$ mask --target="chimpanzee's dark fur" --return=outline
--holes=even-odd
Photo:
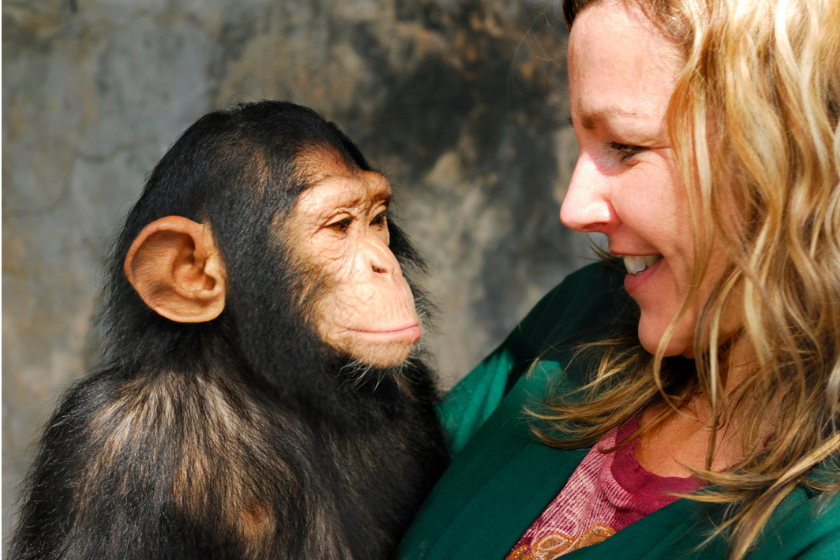
[[[94,560],[157,559],[376,559],[389,557],[405,528],[447,463],[445,444],[433,411],[436,394],[429,369],[415,356],[397,371],[365,371],[363,378],[348,357],[339,356],[321,342],[307,323],[303,300],[317,298],[317,290],[303,298],[300,285],[318,280],[301,271],[279,232],[297,197],[308,185],[295,163],[299,153],[331,147],[352,166],[371,169],[359,151],[337,128],[310,110],[283,102],[263,102],[209,114],[188,129],[157,165],[115,245],[99,323],[105,339],[100,367],[68,391],[47,426],[36,461],[26,485],[19,523],[10,547],[11,558]],[[146,307],[122,272],[127,250],[145,225],[170,214],[210,223],[228,271],[228,300],[222,315],[209,323],[185,324],[168,321]],[[406,273],[423,267],[405,236],[389,222],[391,247]],[[425,299],[417,297],[422,317]]]

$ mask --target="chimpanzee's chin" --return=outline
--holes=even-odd
[[[373,388],[377,387],[384,381],[390,379],[397,379],[402,375],[405,369],[407,361],[403,361],[391,366],[383,366],[367,363],[365,361],[346,354],[340,354],[336,356],[337,371],[339,371],[340,376],[357,387],[364,387],[369,386]]]

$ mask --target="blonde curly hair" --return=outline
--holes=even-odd
[[[565,447],[591,444],[610,429],[655,404],[666,404],[636,436],[659,425],[700,391],[710,403],[716,420],[710,439],[706,468],[696,473],[714,485],[691,499],[730,504],[726,520],[714,533],[728,535],[732,560],[743,559],[777,506],[799,483],[824,492],[840,491],[840,428],[840,102],[840,2],[835,0],[625,0],[635,2],[681,51],[685,61],[665,116],[692,215],[695,262],[692,284],[697,287],[708,268],[713,244],[724,249],[729,266],[704,305],[695,330],[695,348],[708,349],[696,355],[696,375],[674,375],[663,352],[678,322],[698,296],[696,288],[689,294],[653,356],[643,350],[635,334],[587,346],[601,353],[599,373],[585,389],[588,399],[572,403],[561,394],[547,399],[548,411],[536,415],[559,424],[575,437],[562,443],[539,432],[549,443]],[[734,310],[744,319],[736,337],[749,348],[753,366],[745,381],[725,392],[729,345],[718,346],[724,312]],[[744,459],[724,473],[710,471],[718,428],[736,418]],[[571,28],[579,11],[600,0],[563,0],[564,17]],[[824,466],[829,476],[811,477],[816,466]],[[766,422],[766,410],[774,410],[773,423]]]

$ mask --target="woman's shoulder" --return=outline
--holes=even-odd
[[[571,274],[540,301],[508,336],[506,340],[489,355],[446,395],[438,407],[439,418],[450,436],[453,453],[461,449],[497,407],[513,387],[538,360],[544,360],[543,367],[556,368],[569,354],[566,350],[579,341],[583,341],[588,332],[604,332],[604,325],[611,324],[620,310],[627,306],[627,296],[622,288],[620,273],[605,263],[595,263]]]
[[[524,357],[534,359],[544,354],[546,350],[565,343],[578,344],[600,337],[636,306],[623,288],[623,278],[626,273],[610,263],[598,262],[582,268],[571,274],[541,299],[517,327],[517,333],[523,342]]]
[[[801,483],[778,507],[762,531],[763,535],[751,557],[807,560],[840,559],[840,493],[816,491]]]

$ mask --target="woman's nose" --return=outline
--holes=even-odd
[[[560,218],[563,224],[571,229],[582,232],[600,232],[607,233],[619,223],[618,217],[609,197],[608,180],[598,169],[594,163],[582,154],[577,161],[568,189],[560,210]]]

